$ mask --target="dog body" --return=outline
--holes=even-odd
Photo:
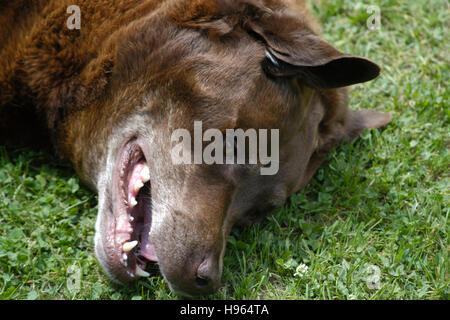
[[[379,67],[368,59],[342,54],[320,38],[319,29],[303,1],[287,0],[208,0],[36,1],[20,0],[0,4],[0,134],[24,137],[45,133],[59,155],[71,161],[80,177],[99,194],[99,211],[96,225],[95,250],[100,264],[113,279],[126,282],[147,274],[144,270],[148,261],[157,261],[172,290],[187,295],[209,294],[219,288],[227,237],[233,225],[259,220],[308,183],[330,150],[342,141],[355,139],[364,129],[380,127],[391,121],[390,116],[369,110],[354,112],[347,107],[347,86],[373,79],[379,74]],[[215,164],[174,164],[171,157],[171,134],[181,127],[193,133],[195,121],[202,121],[203,129],[279,129],[279,170],[274,176],[260,175],[261,165]],[[67,20],[70,16],[66,8],[77,4],[81,14],[81,29],[68,29]]]

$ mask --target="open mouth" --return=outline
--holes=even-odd
[[[148,277],[150,274],[145,270],[150,262],[158,262],[154,247],[150,238],[151,222],[152,218],[152,207],[150,175],[150,170],[142,150],[134,139],[123,146],[117,160],[115,168],[115,172],[113,180],[113,201],[115,221],[113,225],[114,230],[113,249],[113,255],[114,271],[121,281],[127,282],[139,277]]]

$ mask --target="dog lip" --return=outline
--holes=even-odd
[[[129,140],[120,148],[113,171],[112,188],[112,207],[113,215],[108,234],[103,240],[106,244],[109,270],[117,280],[124,283],[132,281],[138,276],[149,276],[144,270],[148,261],[158,262],[149,236],[142,236],[142,232],[149,232],[151,223],[151,200],[145,192],[150,189],[148,166],[141,148],[135,138]],[[142,255],[139,245],[143,245]],[[133,243],[137,240],[139,244]]]

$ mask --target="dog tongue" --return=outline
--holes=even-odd
[[[148,233],[147,232],[147,236],[142,235],[142,244],[140,249],[139,256],[143,256],[146,260],[154,262],[158,262],[158,259],[155,252],[154,247],[150,239],[150,237]]]
[[[151,216],[152,218],[151,212],[146,212],[144,219],[144,223],[143,228],[141,235],[141,245],[139,255],[143,257],[149,261],[155,262],[159,262],[155,252],[150,236],[151,220]]]
[[[151,241],[148,241],[140,250],[139,255],[143,257],[147,260],[153,262],[158,262],[158,259],[155,252],[154,247],[151,243]]]

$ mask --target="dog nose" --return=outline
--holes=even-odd
[[[195,279],[196,285],[200,288],[208,288],[206,287],[210,284],[211,280],[212,279],[206,276],[201,275],[197,275]]]
[[[217,267],[212,257],[208,257],[200,264],[196,272],[195,281],[196,287],[200,289],[202,292],[211,293],[217,290],[220,280],[218,276]]]
[[[166,270],[164,274],[169,283],[171,289],[180,295],[189,297],[202,296],[212,294],[220,288],[221,284],[221,267],[219,256],[212,254],[197,260],[198,262],[191,261],[190,265]]]

